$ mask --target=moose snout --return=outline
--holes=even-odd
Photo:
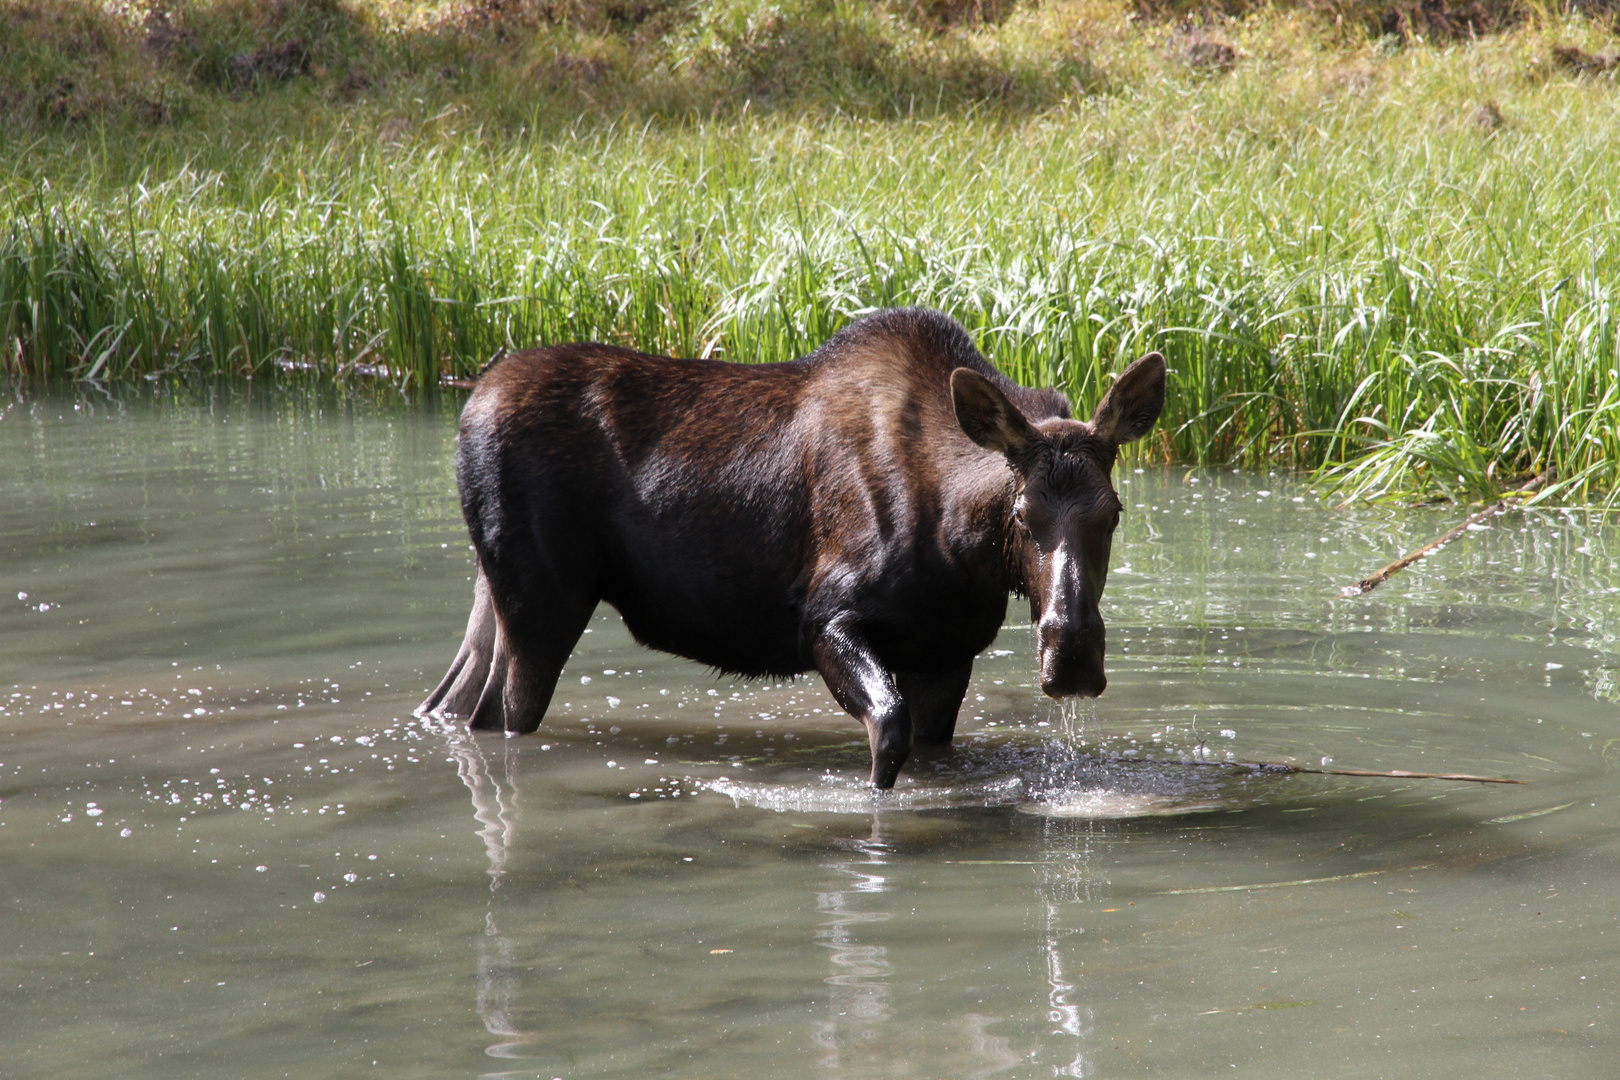
[[[1059,698],[1074,696],[1097,697],[1108,685],[1104,670],[1105,630],[1099,617],[1076,624],[1060,619],[1042,619],[1039,625],[1041,689],[1050,697]]]

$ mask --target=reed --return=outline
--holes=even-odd
[[[1620,127],[1611,80],[1557,72],[1542,62],[1549,40],[1598,30],[1564,25],[1501,35],[1464,49],[1300,51],[1253,58],[1220,76],[1161,64],[1152,51],[1118,54],[1114,70],[1142,78],[1103,94],[1081,87],[1035,111],[717,111],[710,115],[628,112],[501,126],[497,106],[447,105],[403,121],[395,99],[333,111],[278,97],[140,140],[110,128],[0,134],[0,362],[19,376],[117,379],[173,373],[263,375],[292,364],[344,379],[365,372],[412,390],[475,373],[494,352],[550,341],[600,339],[658,352],[766,362],[800,356],[862,311],[921,303],[955,314],[1008,373],[1091,402],[1125,361],[1155,347],[1170,358],[1171,390],[1161,436],[1136,453],[1169,460],[1315,468],[1334,497],[1492,499],[1536,473],[1553,477],[1535,498],[1592,502],[1620,498],[1620,258],[1611,192],[1620,190]]]

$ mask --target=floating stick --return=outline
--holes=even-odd
[[[1342,591],[1346,597],[1357,596],[1370,591],[1385,582],[1388,578],[1465,534],[1470,528],[1504,512],[1509,508],[1508,498],[1503,498],[1484,510],[1472,516],[1442,536],[1388,565],[1354,585],[1345,587]],[[1515,490],[1514,494],[1527,494],[1542,484],[1546,477],[1545,473],[1535,477]]]

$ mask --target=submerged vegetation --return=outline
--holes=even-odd
[[[1114,3],[782,1],[414,4],[328,0],[128,6],[0,0],[14,31],[1,46],[0,125],[0,368],[22,377],[122,378],[198,372],[256,375],[293,367],[417,388],[476,373],[499,348],[596,338],[661,352],[766,361],[799,356],[866,309],[915,302],[952,312],[1015,378],[1058,385],[1088,403],[1128,358],[1161,348],[1173,369],[1163,435],[1138,453],[1189,462],[1322,468],[1343,495],[1488,499],[1542,476],[1532,498],[1586,501],[1620,498],[1620,243],[1616,237],[1620,126],[1612,33],[1599,17],[1476,4],[1455,17],[1444,4],[1152,13]]]

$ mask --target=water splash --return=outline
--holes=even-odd
[[[708,789],[731,798],[738,807],[746,805],[778,811],[866,814],[885,809],[900,810],[942,809],[975,806],[1002,806],[1016,802],[1022,791],[1022,780],[1015,776],[989,779],[982,782],[951,785],[905,787],[886,792],[873,789],[870,784],[851,775],[826,773],[814,784],[743,781],[726,778],[704,784]]]
[[[1091,711],[1083,706],[1065,710],[1057,727],[992,734],[980,733],[963,739],[947,758],[914,763],[893,791],[876,791],[854,773],[825,773],[805,778],[785,769],[769,779],[741,779],[733,776],[692,782],[697,786],[730,798],[734,804],[784,812],[847,814],[1011,806],[1038,815],[1099,820],[1200,813],[1252,804],[1273,787],[1271,780],[1223,773],[1176,761],[1143,761],[1101,756],[1087,750],[1081,736]]]

